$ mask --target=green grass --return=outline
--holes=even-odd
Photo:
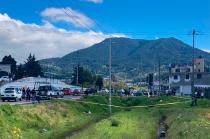
[[[178,139],[196,139],[200,138],[205,139],[210,139],[210,110],[209,108],[210,104],[209,100],[203,100],[199,101],[199,106],[193,108],[185,106],[187,107],[183,107],[175,108],[165,110],[165,112],[168,118],[167,117],[167,122],[169,126],[169,138]]]
[[[0,139],[20,138],[19,135],[24,139],[51,139],[55,138],[59,139],[71,134],[70,138],[77,139],[110,139],[151,139],[156,138],[159,119],[164,116],[168,125],[168,139],[195,139],[199,138],[206,139],[210,138],[210,100],[198,100],[198,107],[190,107],[190,102],[173,105],[149,107],[145,108],[124,108],[132,106],[161,104],[178,101],[179,102],[186,101],[186,98],[168,97],[156,97],[152,98],[142,97],[127,97],[123,98],[119,97],[113,97],[112,100],[113,105],[123,106],[123,108],[113,108],[113,113],[111,117],[107,117],[108,106],[95,105],[81,102],[61,101],[52,101],[40,104],[33,105],[17,106],[4,105],[0,107]],[[108,103],[108,96],[88,96],[81,99],[84,101],[104,104]],[[91,114],[87,114],[90,110]]]
[[[156,97],[150,97],[152,98],[144,97],[122,97],[114,96],[116,97],[112,97],[112,105],[127,107],[134,106],[151,105],[160,104],[176,102],[180,102],[184,101],[189,100],[189,98],[169,97],[164,96]],[[104,104],[108,104],[108,96],[86,96],[81,100],[92,102]]]
[[[122,111],[113,115],[112,117],[103,120],[92,126],[83,132],[80,133],[70,138],[73,139],[123,139],[146,139],[155,138],[156,131],[156,127],[157,119],[153,117],[151,117],[151,112],[144,109],[134,109],[130,111]],[[118,122],[118,126],[112,126],[112,121],[116,121]]]
[[[151,139],[156,138],[157,134],[158,127],[158,123],[161,117],[166,117],[166,122],[168,125],[168,135],[167,133],[169,139],[200,139],[198,138],[206,139],[210,139],[210,100],[200,100],[197,107],[190,107],[190,102],[181,104],[154,107],[142,108],[129,109],[128,111],[121,111],[114,114],[109,118],[97,123],[89,128],[70,138],[74,139],[78,139],[82,138],[87,139],[98,139],[96,138],[105,139],[116,139],[114,138],[123,139]],[[166,102],[182,101],[182,98],[175,98],[169,97],[168,100],[165,96],[161,98],[151,98],[151,101],[147,100],[140,100],[143,98],[135,98],[133,101],[136,99],[143,101],[137,103],[140,104],[144,102],[148,105],[158,103],[160,99]],[[120,125],[116,126],[111,126],[113,119],[118,121]],[[126,105],[130,104],[130,101],[120,100],[121,105]],[[88,98],[89,101],[97,99],[97,98]],[[120,103],[117,97],[117,101],[113,100],[114,103]],[[99,101],[101,98],[96,100]],[[134,103],[136,105],[138,104]]]
[[[21,134],[22,138],[28,139],[47,138],[57,138],[61,137],[68,132],[72,131],[79,128],[84,125],[85,125],[98,118],[105,117],[107,109],[103,107],[84,104],[80,104],[75,102],[61,101],[54,101],[52,102],[44,103],[39,105],[21,106],[12,106],[8,105],[0,106],[0,139],[14,138],[15,135],[12,133],[14,128],[17,128],[21,130]],[[90,110],[91,114],[84,113]]]

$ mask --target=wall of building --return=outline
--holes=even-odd
[[[198,72],[204,72],[204,59],[200,58],[196,58],[198,59],[195,59],[195,71]]]
[[[190,85],[185,85],[187,86],[180,86],[180,94],[186,96],[192,95],[191,94],[191,90],[192,92],[191,87]]]

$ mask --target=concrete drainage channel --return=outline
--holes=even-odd
[[[167,135],[168,131],[167,133],[168,129],[168,126],[166,122],[166,118],[168,118],[166,116],[162,116],[159,121],[158,129],[157,134],[157,139],[167,139]]]

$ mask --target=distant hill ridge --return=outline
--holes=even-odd
[[[163,38],[155,40],[132,39],[128,38],[112,38],[112,58],[113,72],[129,72],[136,69],[140,67],[145,70],[150,70],[154,68],[154,65],[158,65],[158,60],[160,57],[161,65],[168,65],[172,63],[191,63],[192,51],[192,47],[189,45],[175,38]],[[84,66],[89,68],[94,71],[101,73],[106,73],[107,71],[109,49],[110,39],[106,39],[101,42],[90,47],[73,52],[68,54],[63,57],[59,58],[47,59],[40,61],[42,65],[49,65],[61,68],[62,70],[70,72],[77,62]],[[195,55],[204,57],[206,62],[209,63],[210,61],[210,53],[208,53],[199,49],[195,49]]]

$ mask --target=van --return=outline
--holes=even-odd
[[[18,100],[21,101],[22,99],[22,89],[17,87],[7,87],[7,89],[6,87],[1,95],[1,98],[4,103],[6,101],[4,100],[11,101],[9,100],[18,101]]]
[[[43,86],[39,86],[38,90],[38,94],[39,96],[43,96],[48,98],[49,97],[56,97],[63,96],[63,92],[58,88],[54,87],[50,85],[41,85]]]

